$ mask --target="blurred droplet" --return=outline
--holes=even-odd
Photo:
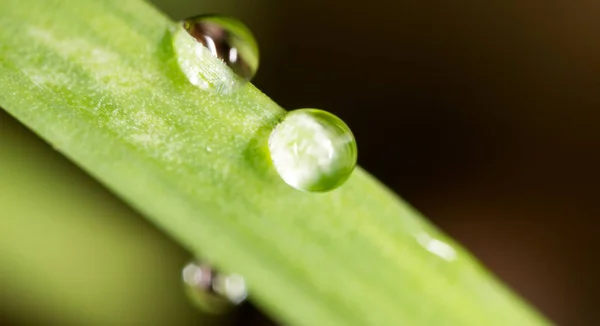
[[[185,287],[190,298],[199,308],[206,312],[213,313],[222,313],[243,302],[247,296],[247,290],[244,278],[236,274],[226,274],[215,271],[212,267],[204,263],[190,262],[183,268],[182,275]]]
[[[447,261],[453,261],[457,259],[457,254],[454,248],[448,244],[440,240],[432,238],[429,234],[425,233],[421,233],[416,237],[418,242],[427,250],[432,253]]]
[[[357,158],[357,150],[355,138],[347,125],[340,119],[334,115],[318,109],[300,109],[288,113],[273,131],[269,140],[269,149],[275,168],[284,181],[289,185],[299,190],[315,192],[322,192],[334,189],[343,184],[351,174],[356,164]]]
[[[257,43],[251,31],[242,23],[234,18],[216,15],[202,15],[187,19],[182,22],[183,27],[195,40],[203,45],[209,50],[211,54],[225,62],[237,75],[246,80],[251,80],[256,73],[259,62],[259,55]]]
[[[234,274],[228,275],[216,275],[212,285],[215,292],[225,297],[234,304],[238,304],[245,300],[247,296],[247,291],[245,281],[240,275]]]

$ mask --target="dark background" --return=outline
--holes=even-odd
[[[154,1],[176,20],[202,13],[226,13],[242,19],[255,33],[261,47],[261,66],[253,83],[286,109],[314,107],[334,112],[347,122],[354,132],[359,144],[359,164],[383,181],[475,254],[490,269],[559,325],[595,325],[598,317],[600,256],[597,238],[599,212],[598,197],[600,152],[600,2],[578,0],[542,1],[429,2],[425,1],[256,1],[232,0],[222,1]],[[262,324],[266,322],[247,306],[231,320],[238,324]],[[18,133],[27,133],[3,113],[0,120]],[[181,257],[181,264],[187,259],[184,252],[169,243]],[[84,182],[103,192],[92,180]],[[131,212],[132,219],[144,221]]]

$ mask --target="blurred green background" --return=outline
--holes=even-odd
[[[202,13],[222,13],[241,18],[255,33],[261,47],[261,65],[254,84],[286,108],[317,107],[336,113],[348,123],[358,138],[360,163],[476,254],[492,270],[559,325],[596,325],[598,320],[600,244],[595,240],[599,225],[598,188],[600,184],[600,44],[596,39],[600,32],[600,3],[580,0],[545,2],[536,0],[432,3],[421,1],[326,1],[157,0],[153,3],[176,20]],[[269,321],[248,305],[224,317],[205,316],[193,308],[183,295],[179,270],[191,256],[5,113],[0,115],[0,323],[48,325],[266,325]]]

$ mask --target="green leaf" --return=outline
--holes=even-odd
[[[181,45],[173,50],[174,23],[144,2],[136,0],[4,0],[0,2],[0,105],[188,248],[225,271],[233,271],[246,276],[253,301],[287,324],[320,325],[542,325],[548,323],[480,267],[470,255],[429,224],[414,210],[359,168],[342,188],[325,194],[302,193],[285,185],[273,170],[267,151],[267,135],[285,111],[248,83],[236,89],[217,87],[220,81],[232,82],[231,71],[218,60],[206,55],[199,62],[198,73],[209,82],[211,89],[205,91],[191,84],[179,67]]]

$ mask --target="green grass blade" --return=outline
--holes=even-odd
[[[249,83],[233,93],[203,91],[187,82],[177,67],[170,41],[172,22],[149,5],[137,0],[4,0],[0,2],[0,105],[144,214],[182,244],[224,270],[243,274],[249,284],[253,301],[287,324],[326,325],[540,325],[548,323],[484,271],[470,255],[439,232],[406,204],[359,168],[339,190],[324,194],[303,193],[286,186],[276,174],[268,158],[266,136],[284,111]],[[201,73],[226,78],[230,72],[217,60],[207,56],[201,63]]]

